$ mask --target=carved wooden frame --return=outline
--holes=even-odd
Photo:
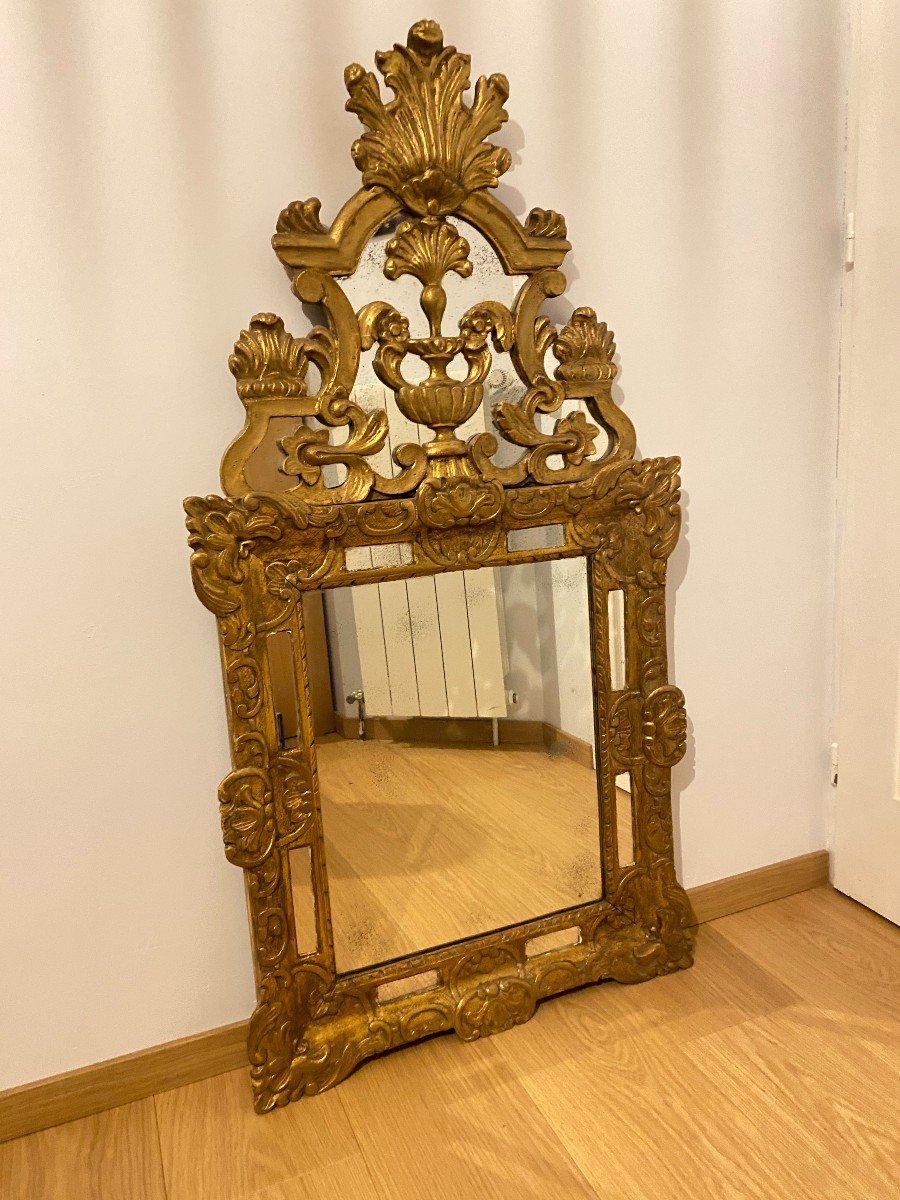
[[[352,148],[364,185],[325,230],[316,199],[292,204],[281,214],[273,242],[300,299],[321,305],[328,323],[297,339],[271,313],[254,317],[229,359],[247,415],[244,428],[222,459],[223,496],[186,500],[193,581],[200,600],[217,616],[234,764],[218,791],[226,857],[245,871],[259,999],[250,1025],[249,1050],[255,1107],[261,1112],[334,1085],[365,1058],[445,1029],[471,1040],[527,1020],[542,998],[603,978],[637,982],[691,964],[691,909],[674,873],[670,770],[684,753],[686,724],[682,693],[667,680],[664,572],[680,528],[678,458],[634,460],[634,428],[610,396],[615,373],[613,336],[589,309],[579,309],[560,332],[538,310],[566,285],[558,268],[569,247],[560,215],[536,208],[523,225],[487,191],[510,164],[507,152],[483,140],[505,120],[505,78],[480,79],[468,107],[469,59],[444,43],[434,22],[419,22],[401,45],[375,59],[396,99],[384,105],[374,76],[353,65],[346,72],[349,106],[370,130]],[[602,900],[345,976],[336,973],[300,597],[306,590],[574,556],[588,560],[601,834]],[[407,319],[382,300],[354,312],[335,278],[352,273],[367,242],[388,219],[411,213],[388,246],[385,275],[413,274],[420,282],[430,337],[411,339]],[[475,226],[489,241],[507,273],[526,276],[512,311],[491,300],[470,308],[453,337],[442,333],[444,273],[467,273],[468,244],[446,218],[450,213]],[[376,345],[375,368],[408,418],[433,430],[432,441],[395,450],[396,476],[381,476],[369,462],[386,441],[387,413],[363,410],[350,398],[361,352]],[[494,405],[493,424],[522,454],[512,466],[497,467],[492,433],[461,442],[454,431],[481,402],[492,347],[507,350],[528,391],[521,402]],[[300,747],[280,748],[265,643],[269,633],[290,634],[299,689]],[[297,481],[282,492],[253,493],[243,469],[275,417],[297,417],[295,432],[281,440],[282,471]],[[290,877],[290,851],[310,848],[317,948],[304,954],[298,945]],[[626,674],[624,689],[612,690],[607,594],[620,588],[625,598]],[[622,867],[616,842],[615,776],[631,771],[635,862]],[[378,569],[352,569],[344,556],[351,547],[407,544],[407,561]],[[514,530],[562,526],[562,545],[528,551],[509,549]],[[575,926],[578,943],[530,955],[533,938]],[[383,985],[433,971],[428,989],[390,998]],[[557,410],[568,397],[583,400],[596,425],[580,409],[543,430],[539,414]],[[408,384],[399,369],[410,353],[429,366],[426,380]],[[320,369],[320,390],[310,397],[305,384],[309,361]],[[464,381],[446,373],[454,356],[468,364]],[[601,458],[592,453],[601,426],[609,442]],[[337,485],[327,471],[335,462],[347,472]],[[329,440],[337,425],[349,431],[341,445]],[[551,349],[558,363],[551,378],[544,363]]]

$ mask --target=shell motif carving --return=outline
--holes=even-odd
[[[454,1028],[460,1038],[469,1041],[501,1032],[528,1021],[534,1012],[536,999],[534,986],[527,980],[511,976],[482,982],[461,998],[457,1006],[454,1021]]]
[[[527,232],[536,237],[555,238],[567,238],[567,231],[565,218],[557,212],[540,208],[534,208],[529,213],[526,219],[525,226]]]

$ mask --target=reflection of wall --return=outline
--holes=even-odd
[[[522,565],[499,569],[497,573],[501,588],[507,665],[506,682],[507,690],[517,693],[517,704],[509,706],[509,716],[517,718],[535,720],[547,719],[545,713],[542,653],[542,636],[538,617],[536,569],[535,565]]]
[[[501,615],[495,573],[489,569],[358,585],[338,591],[342,599],[336,608],[329,592],[325,594],[332,645],[336,711],[346,716],[355,709],[346,696],[362,689],[369,717],[498,718],[506,716]],[[400,551],[395,545],[354,550],[367,556],[368,567],[396,565]]]
[[[356,709],[346,702],[346,696],[361,686],[361,673],[351,590],[346,588],[325,591],[323,598],[335,711],[349,716]]]
[[[593,742],[593,714],[588,604],[585,560],[577,559],[548,564],[545,570],[548,576],[545,589],[553,598],[555,619],[553,653],[555,657],[557,685],[550,693],[558,698],[559,713],[546,718],[558,727],[586,741]]]
[[[585,559],[575,559],[549,563],[518,565],[500,569],[506,627],[508,664],[507,687],[518,694],[518,704],[510,709],[510,716],[542,720],[585,741],[593,743],[593,708]]]

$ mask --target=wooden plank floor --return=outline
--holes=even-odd
[[[536,748],[526,750],[421,746],[384,741],[358,741],[335,738],[319,742],[317,754],[337,967],[345,972],[598,899],[601,894],[599,806],[595,772],[571,759]],[[630,796],[618,810],[631,840]]]
[[[900,1194],[900,930],[826,887],[712,922],[700,929],[694,969],[630,988],[608,983],[549,1001],[530,1023],[483,1042],[464,1044],[450,1034],[369,1063],[336,1089],[261,1118],[252,1113],[246,1071],[234,1072],[0,1146],[0,1195],[5,1200],[239,1200],[482,1200],[583,1200],[888,1200]]]

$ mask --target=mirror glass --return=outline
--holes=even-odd
[[[620,868],[634,864],[634,845],[632,779],[631,772],[615,776],[615,803],[618,858]]]
[[[324,600],[337,732],[317,737],[316,746],[337,969],[347,972],[600,899],[602,893],[588,602],[584,558],[461,572],[326,591]]]

